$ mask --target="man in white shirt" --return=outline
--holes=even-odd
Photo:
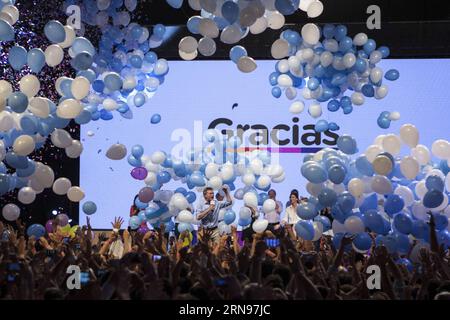
[[[271,212],[265,214],[265,219],[268,220],[269,224],[268,229],[269,230],[273,232],[274,230],[278,229],[280,221],[280,215],[283,210],[283,206],[281,202],[282,201],[276,200],[276,191],[272,189],[268,191],[269,200],[270,199],[271,199],[275,201],[276,205],[275,210]]]
[[[214,192],[212,188],[206,187],[203,191],[204,200],[199,202],[196,212],[197,219],[201,221],[201,225],[206,229],[212,231],[212,240],[216,242],[220,240],[220,234],[218,229],[219,217],[219,213],[220,209],[230,206],[232,204],[232,200],[229,191],[227,187],[222,188],[226,197],[226,201],[220,201],[214,200]]]

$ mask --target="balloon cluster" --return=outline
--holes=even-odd
[[[303,99],[313,101],[308,108],[308,113],[315,119],[321,117],[323,113],[321,103],[327,102],[327,109],[331,112],[336,112],[340,110],[345,114],[350,114],[353,110],[353,106],[358,106],[364,104],[366,98],[384,99],[388,92],[388,86],[383,83],[383,75],[386,80],[393,81],[399,79],[399,72],[394,69],[384,72],[377,64],[384,58],[388,57],[390,53],[389,48],[383,46],[377,47],[376,42],[364,33],[359,33],[352,38],[348,35],[346,26],[327,24],[322,29],[314,23],[306,23],[299,32],[289,29],[282,32],[279,39],[272,44],[271,53],[274,58],[279,60],[275,66],[275,71],[270,74],[269,81],[272,86],[272,95],[276,98],[282,97],[283,89],[285,95],[289,100],[293,100],[298,96],[298,88]],[[379,127],[388,128],[391,120],[396,120],[400,117],[398,113],[383,112],[378,119]],[[320,120],[316,126],[316,131],[336,130],[336,125]],[[305,109],[304,101],[298,100],[292,103],[290,109],[291,113],[300,113]]]
[[[449,204],[450,188],[450,142],[441,139],[434,141],[430,150],[425,146],[419,144],[419,133],[416,127],[410,124],[406,124],[401,127],[399,135],[391,134],[377,136],[373,145],[366,149],[365,153],[351,159],[349,155],[356,152],[356,145],[350,137],[345,135],[339,138],[338,144],[339,150],[324,149],[313,155],[306,155],[300,172],[308,181],[306,188],[311,196],[308,201],[298,206],[297,213],[302,220],[296,225],[297,235],[307,240],[317,240],[323,232],[331,228],[334,233],[334,238],[337,244],[345,233],[356,234],[353,244],[355,250],[366,251],[372,246],[372,239],[368,232],[376,233],[375,244],[384,244],[390,252],[405,254],[410,250],[413,238],[425,245],[430,241],[430,226],[426,223],[430,218],[428,213],[433,214],[438,243],[450,247],[450,208]],[[317,213],[324,208],[330,208],[333,219],[332,225],[327,218]],[[400,156],[402,144],[408,151],[406,156]],[[432,162],[432,154],[440,162]]]
[[[156,48],[162,44],[166,28],[160,24],[155,25],[152,30],[131,21],[130,13],[136,9],[137,0],[120,1],[100,0],[96,1],[86,0],[65,0],[65,6],[76,4],[81,8],[83,22],[89,25],[98,27],[102,32],[97,50],[89,41],[80,37],[75,39],[69,52],[72,58],[72,66],[79,72],[74,80],[63,76],[57,81],[56,88],[62,97],[72,103],[73,99],[80,100],[80,104],[70,115],[78,124],[85,124],[92,120],[112,120],[114,110],[125,118],[130,120],[133,116],[130,106],[142,107],[164,81],[165,75],[169,72],[168,62],[164,59],[160,59],[151,49]],[[151,123],[159,123],[152,116]],[[71,106],[67,106],[67,110],[72,110]]]
[[[323,4],[317,0],[270,0],[256,1],[234,0],[189,0],[189,5],[193,10],[200,11],[200,15],[192,16],[187,23],[187,27],[192,34],[203,36],[199,41],[192,36],[183,37],[179,44],[179,56],[185,60],[194,60],[200,52],[203,56],[212,56],[216,51],[216,43],[214,39],[219,38],[221,42],[229,45],[236,44],[250,33],[255,35],[263,32],[268,28],[275,30],[281,29],[285,23],[285,16],[294,14],[299,8],[307,13],[310,18],[318,17],[323,12]],[[254,71],[257,66],[254,60],[248,56],[245,48],[241,46],[234,46],[230,51],[230,59],[236,63],[239,70],[246,73]],[[181,8],[184,0],[167,0],[168,4],[177,9]]]
[[[15,0],[5,0],[0,2],[0,42],[7,41],[13,41],[15,37],[15,32],[13,26],[18,21],[19,17],[19,10],[14,6]]]
[[[67,156],[71,158],[78,158],[84,149],[81,142],[72,138],[65,129],[72,120],[81,125],[97,119],[110,120],[113,116],[112,111],[116,110],[127,119],[132,117],[130,106],[141,107],[148,97],[144,91],[154,92],[163,81],[168,69],[167,61],[159,58],[150,49],[160,45],[165,32],[164,26],[156,25],[151,36],[149,30],[134,23],[130,23],[130,15],[127,10],[133,11],[136,7],[136,1],[89,1],[65,1],[65,7],[77,3],[82,9],[82,22],[100,27],[102,31],[98,51],[87,38],[78,36],[71,25],[64,26],[54,19],[46,23],[43,32],[51,44],[44,51],[39,48],[26,49],[18,45],[12,46],[8,53],[8,62],[11,68],[17,71],[29,70],[33,73],[24,74],[17,85],[0,79],[0,196],[19,188],[18,200],[24,204],[31,204],[38,194],[47,188],[52,188],[57,195],[66,195],[70,201],[79,202],[85,197],[83,190],[77,186],[73,186],[67,178],[56,179],[52,168],[32,159],[33,153],[42,147],[49,135],[53,145],[59,148],[64,148]],[[45,97],[37,96],[41,89],[41,83],[36,75],[40,75],[45,66],[55,68],[64,61],[64,49],[68,50],[71,67],[77,71],[77,78],[60,77],[54,81],[55,89],[61,97],[57,103]],[[15,38],[8,35],[10,31],[6,27],[16,22],[19,16],[17,8],[3,1],[0,8],[2,12],[0,16],[0,40],[4,43],[11,42]],[[20,210],[15,204],[8,204],[3,209],[3,216],[18,217]],[[88,215],[95,212],[93,205],[88,204],[85,211]],[[155,114],[150,122],[158,123],[161,117]],[[108,25],[109,17],[112,17],[113,25]],[[126,9],[118,11],[124,4]]]
[[[270,188],[272,183],[282,182],[285,178],[284,168],[278,164],[272,163],[270,153],[263,150],[255,150],[248,154],[241,154],[238,149],[242,143],[238,137],[228,138],[216,130],[210,129],[203,134],[207,145],[199,151],[192,150],[182,159],[177,159],[162,151],[157,151],[150,155],[145,155],[143,147],[139,145],[133,146],[127,158],[128,163],[132,166],[131,175],[134,179],[143,181],[155,194],[160,190],[164,195],[162,202],[168,205],[164,210],[159,203],[159,208],[166,211],[157,211],[161,214],[172,211],[171,216],[177,216],[177,212],[171,209],[169,201],[183,201],[183,204],[192,203],[195,199],[194,191],[178,192],[173,196],[181,193],[188,201],[172,199],[167,195],[169,190],[162,190],[163,186],[172,180],[179,181],[190,190],[196,188],[199,192],[205,187],[211,187],[215,190],[220,190],[225,186],[234,192],[235,199],[242,199],[250,206],[262,205],[268,197],[267,192]],[[108,150],[106,154],[108,158],[116,160],[123,159],[127,153],[126,146],[119,144],[114,144]],[[245,187],[236,189],[235,183],[240,180]],[[139,225],[133,217],[135,227]],[[180,204],[176,208],[184,210]],[[225,211],[221,211],[220,215],[225,215]]]

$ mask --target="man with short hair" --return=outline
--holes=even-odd
[[[214,200],[214,190],[210,187],[206,187],[203,191],[204,200],[200,202],[197,208],[197,219],[201,221],[202,227],[209,230],[212,231],[211,239],[216,242],[220,240],[220,234],[218,229],[219,217],[219,213],[220,209],[224,208],[231,205],[232,201],[228,188],[226,187],[223,188],[226,197],[226,201],[220,201]]]

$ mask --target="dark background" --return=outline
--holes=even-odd
[[[392,52],[390,58],[450,58],[450,1],[440,0],[422,0],[418,1],[404,0],[322,0],[325,10],[319,18],[308,19],[306,13],[299,10],[293,15],[286,17],[286,26],[281,30],[268,30],[258,35],[250,34],[238,44],[245,46],[250,56],[256,59],[270,59],[270,45],[276,40],[283,29],[290,28],[300,31],[303,24],[310,22],[321,24],[330,23],[347,25],[350,37],[360,32],[365,32],[380,45],[388,46]],[[178,51],[178,43],[181,38],[189,34],[185,26],[189,17],[200,14],[190,9],[186,0],[182,8],[178,10],[172,8],[163,0],[140,0],[132,20],[147,26],[161,23],[167,26],[179,26],[176,33],[159,48],[155,50],[159,56],[171,60],[179,60]],[[78,224],[78,205],[69,201],[66,196],[55,195],[51,189],[47,189],[37,197],[36,201],[30,205],[24,206],[16,201],[17,191],[0,198],[1,208],[6,203],[15,202],[22,208],[21,218],[28,224],[35,223],[44,224],[52,215],[53,210],[67,214],[73,219],[72,224]],[[18,0],[16,5],[21,12],[21,25],[33,31],[37,34],[42,33],[43,27],[48,20],[57,19],[64,23],[65,17],[61,10],[61,0],[47,1]],[[55,173],[55,178],[66,177],[72,181],[72,185],[79,185],[79,160],[67,158],[63,149],[55,148],[48,143],[38,154],[42,162],[51,166]],[[369,5],[378,5],[381,9],[381,30],[367,30],[366,21],[369,16],[366,12]],[[228,59],[228,51],[233,46],[220,44],[217,40],[218,49],[214,56],[206,58],[199,55],[198,59]],[[79,127],[72,122],[68,129],[74,139],[79,139]],[[40,46],[44,48],[49,44],[45,38],[36,38],[33,47]],[[95,29],[88,28],[87,37],[95,43],[98,36]],[[0,78],[6,78],[6,66],[0,65]],[[73,76],[71,69],[59,70],[67,76]],[[23,11],[29,12],[29,16],[24,20]],[[92,177],[98,181],[101,189],[101,177]],[[115,201],[132,201],[129,199],[115,199]],[[20,75],[13,73],[14,78],[20,79]],[[0,47],[0,51],[8,49]]]

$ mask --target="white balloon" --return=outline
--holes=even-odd
[[[280,176],[272,178],[272,182],[275,183],[280,183],[284,181],[285,179],[285,172],[283,172]]]
[[[403,175],[408,179],[411,180],[415,178],[418,174],[420,170],[420,166],[418,161],[417,161],[415,157],[411,156],[406,156],[401,160],[400,165],[400,170]]]
[[[308,23],[303,26],[301,32],[302,37],[304,41],[305,41],[309,44],[314,45],[319,41],[320,37],[320,30],[316,25],[312,23]]]
[[[411,206],[414,202],[414,197],[413,193],[408,187],[404,186],[399,186],[395,189],[394,194],[398,195],[404,200],[405,206],[406,207],[407,207]]]
[[[19,10],[13,5],[5,5],[0,11],[6,14],[11,17],[12,21],[11,20],[11,25],[13,25],[18,21],[19,17]],[[5,3],[5,1],[2,2]]]
[[[188,36],[183,38],[182,38],[180,42],[179,43],[179,50],[185,53],[193,53],[197,50],[198,46],[198,42],[197,41],[194,37],[190,36]]]
[[[199,31],[202,36],[210,38],[215,38],[219,36],[219,30],[216,24],[213,20],[208,18],[205,18],[200,20],[199,27]]]
[[[245,73],[249,73],[253,71],[257,68],[257,66],[253,58],[246,56],[242,56],[238,61],[237,66],[240,71]]]
[[[276,207],[276,203],[275,201],[271,199],[268,199],[264,201],[263,206],[263,212],[267,214],[268,213],[274,211]]]
[[[266,175],[261,175],[257,180],[257,186],[262,189],[266,188],[270,185],[271,181],[270,177]]]
[[[34,96],[39,92],[40,88],[40,83],[38,79],[35,75],[29,74],[22,77],[19,83],[20,91],[22,92],[30,98]]]
[[[422,180],[418,182],[415,187],[415,192],[417,196],[419,199],[423,199],[423,198],[427,192],[428,191],[426,187],[425,180]]]
[[[355,197],[359,197],[364,194],[364,184],[362,180],[357,178],[354,178],[350,180],[348,184],[348,191]]]
[[[81,104],[78,100],[72,99],[67,99],[63,101],[59,104],[59,105],[56,112],[58,117],[65,119],[73,119],[75,118],[82,112],[83,108]]]
[[[318,221],[314,221],[313,223],[314,231],[314,236],[312,240],[313,241],[318,241],[321,237],[323,233],[323,225],[322,223]]]
[[[72,26],[66,25],[65,27],[64,25],[65,33],[65,40],[57,45],[63,48],[67,48],[71,47],[76,36],[75,31]]]
[[[54,174],[53,170],[50,166],[42,164],[41,162],[36,162],[36,168],[34,173],[32,176],[41,186],[45,188],[51,188],[54,182]],[[37,191],[34,187],[33,189]]]
[[[88,79],[84,77],[80,76],[75,78],[71,84],[71,92],[75,99],[80,100],[84,99],[89,93],[90,87],[90,83]]]
[[[316,118],[320,117],[322,114],[322,108],[320,104],[318,103],[312,103],[309,107],[308,111],[311,116],[311,117]]]
[[[20,215],[20,209],[17,205],[13,204],[9,203],[11,204],[7,204],[3,207],[2,212],[3,217],[8,221],[14,221],[18,219]]]
[[[241,179],[242,179],[242,182],[247,186],[249,186],[253,185],[256,179],[254,175],[251,173],[247,173],[243,175]]]
[[[268,224],[268,220],[264,219],[259,219],[254,222],[252,226],[253,230],[257,233],[261,233],[265,231],[267,228]]]
[[[412,148],[416,147],[419,141],[419,133],[417,129],[414,125],[410,124],[404,124],[400,129],[400,137],[403,143],[407,145]]]
[[[377,175],[373,177],[372,178],[371,187],[373,191],[379,194],[387,194],[392,193],[392,185],[390,180],[384,176]]]
[[[250,33],[255,34],[259,34],[263,32],[267,29],[268,25],[268,22],[267,20],[264,16],[259,18],[250,26]]]
[[[365,98],[363,94],[359,92],[353,92],[351,96],[351,100],[353,104],[359,106],[359,105],[363,105],[365,101]]]
[[[411,210],[414,217],[420,220],[426,220],[428,216],[427,211],[427,210],[420,201],[415,201],[412,205],[412,206]]]
[[[60,195],[65,195],[72,185],[70,180],[64,177],[63,177],[55,180],[52,188],[54,193]]]
[[[359,33],[355,35],[353,39],[353,44],[357,46],[363,46],[368,40],[368,36],[364,33]]]
[[[283,15],[277,11],[273,11],[275,12],[269,12],[268,15],[267,19],[269,28],[273,30],[277,30],[282,28],[283,27],[285,23],[285,19],[284,15]]]
[[[44,52],[46,64],[50,67],[55,67],[59,65],[63,60],[64,56],[64,52],[62,48],[58,45],[57,44],[53,44],[49,46],[48,46]]]
[[[271,49],[271,54],[274,59],[280,59],[284,58],[289,55],[289,44],[285,39],[281,39],[281,38],[273,42]]]
[[[375,92],[375,98],[378,99],[383,99],[388,93],[388,87],[385,85],[381,85],[380,87],[376,87]]]
[[[377,155],[383,152],[383,150],[380,146],[376,145],[372,145],[368,147],[365,152],[365,155],[368,160],[368,161],[372,163],[375,159]]]
[[[65,152],[68,157],[71,158],[78,158],[81,154],[83,150],[83,146],[79,140],[73,140],[71,145],[69,147],[65,148]]]
[[[219,176],[215,176],[210,179],[209,180],[209,186],[216,190],[218,190],[222,187],[223,183],[223,181]]]
[[[428,148],[425,146],[420,144],[415,147],[416,148],[411,149],[411,155],[418,161],[420,165],[427,165],[430,160],[430,152]]]
[[[323,11],[324,7],[321,1],[314,1],[309,5],[307,10],[307,14],[309,18],[315,18],[321,15]]]
[[[360,217],[354,216],[350,216],[345,220],[344,225],[347,231],[351,233],[361,233],[365,231],[365,227],[363,222]]]
[[[27,135],[22,135],[18,137],[17,137],[13,145],[13,151],[17,154],[21,156],[26,156],[33,152],[35,148],[35,144],[34,140],[31,136]]]
[[[286,74],[283,74],[279,75],[277,80],[280,87],[291,87],[293,84],[292,78]]]
[[[72,143],[73,140],[69,133],[63,129],[56,129],[52,132],[51,137],[52,144],[59,148],[65,148],[69,147]]]
[[[389,116],[389,120],[395,121],[399,120],[401,116],[400,113],[401,112],[395,111],[394,111],[390,113]]]
[[[194,219],[194,217],[192,213],[190,211],[186,210],[181,210],[183,211],[180,211],[177,217],[177,220],[181,223],[192,223]]]
[[[324,187],[324,185],[322,184],[317,184],[309,182],[307,182],[306,187],[307,192],[313,196],[316,197],[318,196],[320,192]]]
[[[258,203],[257,196],[252,192],[247,192],[246,194],[245,192],[243,199],[246,206],[250,206],[251,207],[256,208]]]
[[[299,6],[300,10],[301,10],[305,12],[307,12],[307,11],[309,7],[315,0],[301,0]]]
[[[70,201],[75,202],[80,202],[85,196],[84,192],[80,187],[74,186],[72,188],[71,186],[67,192],[67,196]]]
[[[126,156],[127,152],[126,146],[122,144],[113,144],[113,145],[109,147],[106,153],[106,157],[112,160],[120,160],[124,158]]]
[[[450,143],[444,139],[440,139],[433,142],[431,149],[432,154],[436,157],[440,159],[450,159]]]
[[[399,137],[394,134],[389,134],[384,137],[384,138],[382,142],[383,149],[387,152],[393,155],[395,155],[399,154],[401,147],[401,142]]]
[[[332,223],[332,230],[334,234],[340,233],[344,233],[347,232],[345,225],[341,223],[336,219],[334,219]]]
[[[164,162],[166,158],[166,156],[164,152],[160,151],[155,151],[151,156],[151,161],[156,164],[160,164]]]
[[[289,109],[289,113],[290,112],[294,114],[299,114],[304,111],[305,106],[303,102],[304,101],[297,100],[292,103]]]
[[[33,203],[36,197],[36,192],[30,187],[24,187],[20,189],[18,193],[18,199],[21,203],[26,204],[28,204]]]
[[[36,116],[44,119],[48,117],[50,113],[50,107],[48,101],[48,99],[40,97],[34,97],[30,99],[28,110],[29,111],[31,112]]]
[[[205,168],[205,174],[206,178],[210,179],[211,178],[218,175],[219,173],[219,168],[217,164],[213,163],[208,163]]]

